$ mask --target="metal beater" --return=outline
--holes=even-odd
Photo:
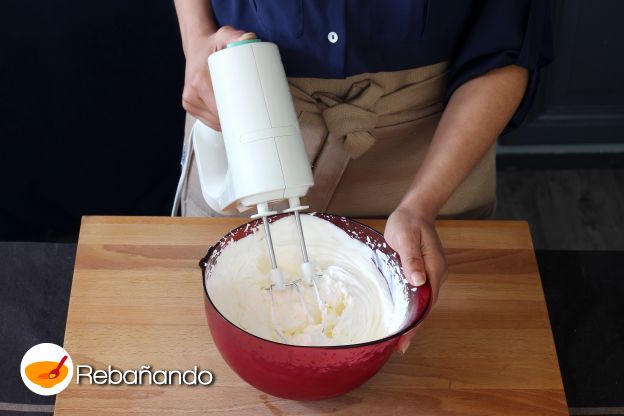
[[[286,306],[286,314],[298,303],[304,312],[306,324],[311,325],[316,324],[316,316],[320,316],[320,322],[323,333],[325,331],[326,319],[326,306],[321,297],[317,282],[322,276],[314,273],[314,266],[309,260],[300,215],[300,211],[309,207],[300,205],[299,198],[289,198],[290,208],[282,212],[293,213],[295,221],[302,259],[301,269],[302,277],[290,283],[285,283],[282,273],[277,264],[268,220],[268,216],[275,213],[264,209],[264,206],[260,207],[257,215],[262,218],[266,240],[267,249],[271,263],[270,284],[267,290],[271,300],[271,317],[274,329],[282,341],[287,342],[289,337],[280,318],[279,310]],[[307,300],[303,290],[307,291],[311,290],[312,302]]]

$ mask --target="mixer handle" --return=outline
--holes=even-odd
[[[191,145],[195,154],[201,154],[201,157],[196,157],[197,168],[203,196],[210,207],[217,212],[221,214],[231,214],[232,212],[222,210],[220,204],[221,196],[226,188],[228,177],[228,162],[222,133],[214,130],[198,120],[194,124],[191,131]]]

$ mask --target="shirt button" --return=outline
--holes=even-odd
[[[329,32],[328,35],[328,40],[332,43],[336,43],[338,40],[338,36],[336,32]]]

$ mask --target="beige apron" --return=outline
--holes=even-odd
[[[304,199],[313,211],[356,217],[387,216],[395,209],[410,185],[425,155],[441,116],[446,82],[447,62],[404,71],[362,74],[343,79],[288,78],[304,139],[306,150],[313,167],[315,185]],[[440,217],[457,218],[485,218],[493,213],[495,203],[495,154],[493,146],[459,187],[441,210]],[[182,216],[218,216],[204,201],[201,192],[196,164],[191,158],[190,172],[182,191]],[[194,121],[189,115],[185,132],[185,144],[188,144],[190,127]]]

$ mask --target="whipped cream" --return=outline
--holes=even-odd
[[[269,340],[297,345],[313,345],[317,346],[354,344],[380,339],[398,331],[405,321],[407,306],[406,288],[397,270],[391,270],[387,256],[350,236],[332,223],[311,215],[302,215],[301,218],[309,257],[320,277],[316,281],[324,306],[319,309],[314,288],[299,284],[303,301],[295,289],[273,290],[273,319],[271,314],[272,304],[268,290],[271,265],[267,252],[264,232],[261,228],[248,236],[223,248],[206,281],[208,293],[216,308],[230,321],[247,332]],[[287,284],[301,278],[301,256],[294,217],[288,216],[270,224],[277,263]],[[384,269],[384,273],[393,274],[389,284],[376,265]],[[286,339],[276,333],[275,326]]]

